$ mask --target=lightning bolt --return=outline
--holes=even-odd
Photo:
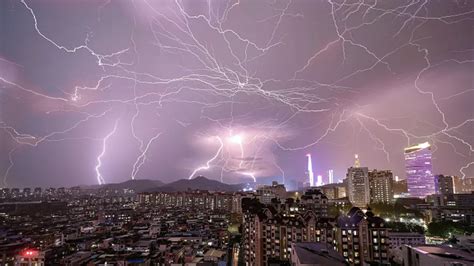
[[[247,176],[251,178],[252,178],[253,182],[256,182],[256,178],[254,173],[248,172],[243,172],[242,175]]]
[[[104,179],[102,173],[101,175],[100,169],[102,165],[102,159],[106,152],[107,142],[115,133],[117,129],[118,124],[118,120],[116,120],[114,124],[113,130],[111,131],[103,138],[102,143],[102,150],[100,154],[98,155],[97,159],[97,163],[95,167],[96,176],[98,184],[101,185],[106,183]]]
[[[136,121],[141,114],[153,109],[157,114],[168,105],[189,105],[200,109],[202,119],[223,130],[244,126],[259,131],[253,136],[237,142],[241,159],[236,165],[233,147],[222,140],[227,135],[218,133],[219,148],[206,164],[195,169],[188,179],[192,179],[197,172],[215,167],[221,168],[221,181],[225,172],[256,179],[260,175],[255,158],[259,155],[267,158],[273,156],[260,152],[269,146],[284,152],[302,150],[316,146],[348,124],[358,128],[360,134],[366,134],[389,163],[391,153],[386,134],[399,136],[408,146],[412,141],[425,140],[450,146],[453,154],[463,159],[459,172],[463,178],[474,163],[472,156],[474,149],[472,141],[461,132],[469,127],[474,120],[470,118],[454,123],[445,112],[447,102],[472,93],[473,87],[447,96],[438,95],[423,81],[432,69],[446,64],[473,65],[472,48],[450,50],[449,59],[439,61],[425,42],[435,37],[422,32],[425,26],[442,25],[451,27],[472,21],[473,10],[447,11],[441,15],[430,10],[434,2],[413,0],[388,4],[381,1],[358,1],[328,0],[320,4],[329,11],[327,19],[331,33],[304,58],[294,59],[297,65],[288,67],[289,78],[276,74],[272,76],[260,70],[260,66],[294,40],[284,31],[287,22],[304,22],[307,18],[296,11],[297,3],[290,0],[284,2],[272,1],[265,4],[270,14],[256,19],[254,27],[265,26],[258,37],[241,29],[232,27],[234,15],[248,8],[246,3],[237,0],[215,5],[208,1],[204,11],[189,12],[184,1],[171,1],[159,7],[152,1],[132,2],[133,26],[128,47],[121,47],[112,51],[102,52],[94,46],[94,34],[91,30],[80,44],[64,45],[42,28],[40,18],[26,0],[19,0],[31,18],[35,34],[59,52],[75,58],[85,54],[101,71],[90,83],[73,85],[63,90],[60,96],[32,89],[24,83],[7,77],[0,70],[0,83],[10,92],[30,96],[55,107],[47,112],[76,112],[84,114],[64,128],[41,134],[32,133],[5,121],[0,121],[0,129],[6,132],[16,145],[34,148],[42,144],[79,138],[70,135],[81,126],[98,119],[105,120],[110,109],[135,108],[126,118],[130,124],[132,140],[137,142],[139,154],[130,170],[130,178],[135,179],[146,161],[150,146],[157,140],[162,132],[156,134],[147,141],[141,137]],[[424,98],[436,111],[439,125],[430,125],[431,132],[421,134],[409,127],[393,126],[390,119],[382,119],[362,106],[352,98],[361,96],[361,87],[351,81],[364,78],[367,73],[383,71],[396,77],[396,67],[391,63],[407,56],[407,50],[424,61],[413,70],[409,81],[414,93]],[[161,71],[154,68],[144,69],[142,62],[143,55],[135,38],[138,19],[144,19],[143,37],[149,37],[157,54],[169,57],[180,71]],[[293,142],[276,134],[294,127],[292,123],[309,114],[319,122],[296,129],[320,129],[311,139]],[[357,33],[363,30],[382,27],[391,24],[393,46],[381,49]],[[322,63],[333,53],[340,55],[334,71],[342,70],[333,78],[315,78],[312,67]],[[98,184],[106,183],[100,171],[108,140],[118,127],[116,122],[113,131],[102,140],[102,152],[97,158],[96,172]],[[116,89],[117,82],[130,89],[130,93],[116,98],[109,92]],[[264,114],[271,113],[271,118],[254,123],[249,123],[260,110]],[[9,152],[9,164],[4,174],[4,183],[14,164],[14,149]],[[106,1],[98,7],[98,22],[102,21],[101,15],[114,1]],[[266,163],[285,177],[284,169],[269,159]],[[365,56],[357,65],[352,65],[351,56]],[[244,114],[234,113],[234,105],[249,110]],[[409,118],[417,125],[426,124],[423,118]],[[211,43],[202,30],[208,31],[216,40]],[[221,112],[222,108],[230,105],[230,114]],[[254,157],[251,162],[244,160],[244,155]],[[182,127],[190,125],[173,118]],[[154,51],[146,51],[146,56],[154,56]],[[257,106],[249,107],[254,98]],[[145,8],[145,14],[135,15]],[[93,142],[98,139],[83,137]]]
[[[10,150],[8,154],[9,161],[9,165],[4,173],[3,178],[3,183],[4,187],[8,187],[7,182],[7,178],[9,174],[10,171],[14,165],[14,162],[12,157],[14,152],[15,152],[16,148],[14,148]]]
[[[210,164],[218,157],[222,150],[224,146],[224,144],[222,140],[219,136],[215,136],[219,143],[219,147],[214,156],[209,159],[206,163],[206,164],[195,169],[193,171],[188,178],[189,180],[193,178],[197,172],[210,169]]]
[[[145,147],[141,152],[141,153],[137,158],[133,166],[133,168],[131,178],[133,181],[136,177],[136,176],[140,170],[141,166],[145,163],[147,159],[146,155],[150,146],[161,134],[161,132],[160,132],[150,139]]]

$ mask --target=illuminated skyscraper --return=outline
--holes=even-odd
[[[323,185],[324,184],[322,175],[317,175],[316,187],[317,185],[318,187]]]
[[[423,198],[427,196],[435,193],[435,185],[434,178],[432,174],[431,145],[427,142],[412,146],[404,149],[405,155],[405,160],[407,179],[407,184],[408,192],[411,197],[416,197]]]
[[[328,172],[328,184],[333,184],[334,182],[334,174],[332,169],[331,168]]]
[[[356,160],[354,166],[349,168],[347,174],[347,193],[349,200],[354,206],[361,207],[366,207],[370,202],[370,192],[368,174],[368,167],[360,167],[360,162],[358,157],[356,154],[355,158]]]
[[[360,166],[360,162],[358,154],[355,154],[355,160],[354,167],[359,168]]]
[[[315,184],[314,179],[314,175],[312,165],[311,153],[310,155],[309,152],[306,156],[308,157],[307,168],[307,172],[309,180],[308,179],[310,187],[313,187]]]

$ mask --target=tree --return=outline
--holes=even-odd
[[[465,233],[470,233],[474,232],[474,227],[459,222],[445,221],[438,221],[434,222],[431,222],[428,226],[428,234],[432,236],[436,236],[444,238],[448,238],[454,235],[461,235]]]
[[[425,230],[424,229],[421,225],[416,224],[412,223],[394,222],[389,222],[388,225],[393,231],[398,232],[415,232],[423,234]]]

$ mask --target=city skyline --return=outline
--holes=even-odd
[[[0,14],[2,18],[0,48],[0,187],[68,186],[116,183],[132,179],[152,179],[167,182],[204,176],[227,183],[259,182],[264,180],[307,181],[307,154],[313,155],[312,175],[316,184],[331,175],[334,182],[342,181],[355,153],[361,156],[361,165],[370,169],[385,169],[402,179],[406,178],[404,148],[428,141],[432,146],[432,174],[474,177],[472,121],[474,45],[471,35],[474,3],[468,1],[347,3],[343,1],[223,1],[219,2],[165,1],[159,4],[147,1],[114,1],[110,2],[78,1],[67,3],[56,1],[7,0],[0,3]]]

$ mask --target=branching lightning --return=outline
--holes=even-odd
[[[473,20],[474,10],[465,8],[455,12],[438,13],[430,11],[434,2],[412,0],[396,2],[327,0],[319,6],[329,14],[324,19],[330,32],[316,32],[320,43],[305,53],[291,50],[288,67],[283,51],[297,42],[287,30],[289,25],[314,24],[298,3],[291,0],[267,2],[265,11],[252,22],[252,26],[263,31],[256,34],[234,23],[249,3],[231,0],[216,4],[208,2],[202,10],[189,8],[184,0],[170,1],[161,7],[149,0],[131,3],[132,31],[127,36],[130,45],[109,50],[101,48],[97,37],[94,29],[77,45],[63,45],[60,38],[46,28],[40,12],[34,9],[33,1],[21,0],[17,3],[28,15],[34,34],[55,51],[89,63],[100,70],[93,79],[61,89],[61,94],[33,87],[26,81],[3,74],[1,64],[11,62],[3,58],[0,63],[0,92],[19,98],[31,98],[45,106],[46,114],[78,113],[62,128],[47,125],[48,132],[37,131],[0,116],[0,128],[16,147],[9,151],[3,178],[4,185],[22,151],[17,148],[23,146],[33,149],[49,143],[80,138],[75,133],[97,121],[106,121],[116,114],[125,110],[120,118],[130,125],[130,139],[139,154],[131,163],[130,179],[136,179],[153,148],[159,149],[158,137],[173,133],[165,127],[152,132],[138,123],[139,117],[161,116],[168,120],[170,106],[191,107],[201,112],[199,120],[171,117],[184,130],[201,123],[205,126],[196,135],[213,136],[219,146],[211,158],[193,158],[193,162],[207,162],[192,171],[188,178],[192,180],[198,172],[207,170],[223,178],[227,175],[254,179],[281,173],[285,180],[285,172],[275,158],[291,152],[306,152],[341,132],[349,123],[372,142],[389,165],[393,154],[415,141],[430,141],[436,147],[448,146],[453,155],[460,158],[457,170],[462,177],[472,176],[474,144],[466,132],[474,121],[472,116],[457,122],[449,112],[449,103],[472,93],[474,89],[469,87],[441,96],[428,81],[432,71],[450,64],[459,67],[473,67],[472,47],[449,47],[448,58],[439,59],[429,44],[436,37],[424,28],[434,25],[456,28]],[[375,83],[380,75],[395,80],[404,80],[403,87],[409,87],[412,95],[434,110],[435,120],[428,130],[420,131],[418,127],[427,123],[425,117],[410,117],[410,126],[401,126],[389,117],[382,118],[380,107],[358,100],[365,97],[365,86],[372,86],[372,81],[359,85],[372,72]],[[95,168],[97,183],[106,184],[100,170],[109,140],[118,130],[117,119],[114,128],[103,138],[82,137],[87,140],[103,143]],[[363,34],[381,28],[391,35],[393,46],[380,48]],[[405,76],[400,75],[399,58],[416,57],[421,61]],[[153,62],[151,67],[141,62],[153,57],[168,60],[162,70],[161,62]],[[268,67],[268,63],[286,65],[285,74]],[[98,16],[115,3],[108,1],[98,6]],[[296,131],[311,131],[303,141],[292,134]],[[152,48],[144,49],[137,36],[138,31]],[[319,74],[321,64],[326,65],[335,73]],[[394,136],[401,138],[396,147],[387,140]],[[55,118],[45,119],[54,126]],[[326,62],[329,55],[336,63]],[[217,128],[217,132],[208,133],[210,128]],[[273,60],[281,55],[282,59],[277,63]],[[105,21],[99,16],[98,23]],[[305,118],[304,125],[298,124]]]
[[[218,157],[222,150],[224,146],[224,144],[222,140],[219,136],[215,136],[215,139],[217,139],[219,143],[219,147],[214,156],[207,161],[206,164],[195,169],[194,170],[190,175],[187,179],[191,179],[196,176],[195,175],[197,172],[210,169],[211,165],[212,162]]]
[[[141,150],[141,153],[137,158],[133,166],[132,175],[131,173],[131,178],[133,181],[136,177],[136,176],[140,170],[141,166],[146,162],[147,158],[147,156],[146,155],[151,145],[161,134],[162,133],[159,133],[153,137],[149,140],[147,144],[143,150]]]

